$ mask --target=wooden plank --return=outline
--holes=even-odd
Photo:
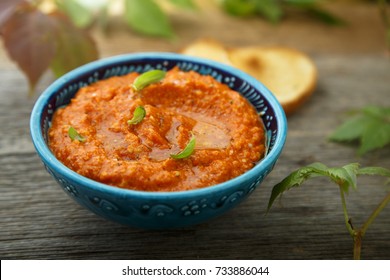
[[[264,214],[271,187],[295,168],[316,161],[321,161],[331,166],[341,165],[353,161],[359,161],[366,165],[390,166],[390,150],[386,149],[361,159],[356,156],[354,148],[329,142],[325,138],[343,120],[345,110],[371,104],[390,105],[389,92],[388,62],[380,56],[353,57],[318,55],[315,59],[321,73],[318,90],[305,107],[289,119],[289,134],[285,149],[274,171],[249,199],[229,213],[208,223],[186,229],[155,231],[132,229],[103,220],[74,203],[55,183],[45,171],[29,140],[28,119],[33,101],[17,94],[21,87],[14,87],[14,81],[3,80],[3,85],[9,92],[7,96],[1,92],[0,110],[1,114],[0,179],[1,192],[0,201],[0,254],[3,259],[22,259],[26,258],[59,259],[115,259],[119,258],[138,259],[191,259],[195,258],[210,259],[350,259],[352,255],[352,242],[344,225],[338,189],[326,180],[320,179],[311,182],[299,189],[286,193],[281,203],[277,203],[268,216]],[[351,192],[348,201],[354,222],[359,225],[384,195],[383,180],[376,178],[364,178],[358,192]],[[390,255],[390,209],[388,206],[369,230],[363,244],[363,259],[388,259]]]
[[[374,6],[363,9],[359,6],[348,11],[347,16],[351,21],[351,26],[343,29],[334,29],[315,23],[308,25],[306,21],[299,19],[274,28],[262,21],[233,19],[207,10],[199,15],[186,17],[186,24],[176,25],[180,40],[172,42],[116,31],[110,39],[97,34],[102,56],[147,50],[175,51],[200,36],[212,37],[232,46],[251,44],[283,44],[305,50],[311,54],[319,70],[319,82],[317,90],[305,107],[289,118],[289,130],[287,143],[275,169],[257,190],[244,202],[235,209],[223,216],[204,224],[182,229],[155,231],[127,228],[96,216],[73,202],[56,184],[44,169],[31,142],[29,132],[29,117],[36,97],[27,98],[27,85],[23,76],[0,48],[0,192],[0,255],[2,259],[352,259],[352,241],[345,227],[338,189],[325,179],[316,179],[295,190],[286,193],[281,201],[277,203],[266,217],[265,211],[272,186],[296,168],[317,161],[323,162],[330,166],[338,166],[354,161],[365,165],[378,165],[390,168],[390,152],[388,148],[360,158],[356,155],[354,147],[328,142],[327,137],[344,118],[347,110],[371,104],[390,106],[390,64],[383,54],[382,28]],[[357,192],[352,191],[348,196],[347,201],[354,224],[360,225],[386,193],[382,178],[362,177]],[[362,259],[390,259],[390,207],[386,207],[370,227],[363,241]],[[53,79],[49,73],[39,84],[38,92],[42,91]],[[183,22],[183,15],[173,14],[174,22]]]

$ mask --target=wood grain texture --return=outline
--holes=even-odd
[[[330,166],[337,166],[352,162],[360,162],[363,166],[376,165],[390,168],[390,149],[388,148],[361,158],[357,157],[354,147],[328,142],[327,137],[344,118],[347,110],[371,104],[390,106],[390,62],[379,52],[370,47],[350,54],[346,50],[337,52],[315,51],[315,46],[301,42],[302,48],[309,50],[319,70],[319,82],[317,90],[306,106],[290,117],[288,139],[281,157],[274,170],[258,189],[244,202],[225,215],[202,225],[177,230],[151,231],[128,228],[105,220],[80,207],[66,195],[44,169],[31,142],[29,132],[29,116],[36,97],[28,99],[25,79],[6,56],[4,50],[0,49],[0,124],[0,259],[352,259],[352,241],[346,230],[337,187],[323,179],[313,180],[301,187],[286,193],[281,201],[276,203],[269,214],[265,217],[265,210],[272,187],[289,173],[300,166],[320,160]],[[193,26],[181,26],[179,32],[184,35],[178,43],[169,43],[157,39],[145,38],[131,34],[112,41],[104,41],[99,37],[103,56],[133,51],[152,50],[174,51],[179,49],[181,45],[196,38],[189,31]],[[357,191],[352,191],[346,198],[354,224],[360,225],[388,191],[382,178],[362,177]],[[390,207],[386,207],[370,227],[363,241],[362,259],[390,259]],[[216,38],[238,46],[239,35],[245,43],[258,43],[258,39],[251,37],[253,33],[241,34],[226,17],[221,22],[229,22],[230,33],[219,33],[217,28],[213,26]],[[39,85],[39,90],[44,89],[53,79],[47,74]],[[207,31],[207,26],[193,19],[193,23]],[[282,39],[275,35],[274,42]],[[293,46],[300,46],[297,40]]]

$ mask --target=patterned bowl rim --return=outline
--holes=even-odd
[[[274,165],[281,153],[285,143],[287,135],[287,120],[284,111],[275,96],[259,81],[242,71],[230,66],[207,59],[174,53],[158,52],[141,52],[143,53],[124,54],[101,59],[81,66],[69,72],[55,81],[40,95],[35,104],[32,111],[30,121],[30,131],[32,140],[36,150],[42,161],[52,170],[80,186],[87,187],[101,192],[114,194],[124,197],[130,196],[145,199],[156,199],[167,198],[172,199],[206,195],[225,190],[232,189],[260,173],[262,174]],[[151,192],[126,189],[121,188],[104,184],[85,177],[70,169],[60,162],[52,153],[45,141],[41,129],[41,122],[42,114],[51,97],[56,94],[62,86],[70,80],[76,79],[86,73],[109,66],[114,66],[120,63],[143,60],[144,59],[151,60],[155,59],[179,62],[185,62],[194,63],[207,66],[230,74],[246,82],[261,93],[262,97],[266,99],[274,111],[278,127],[275,141],[272,149],[256,166],[239,176],[222,183],[194,190],[167,192]]]

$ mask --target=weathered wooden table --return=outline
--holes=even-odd
[[[44,169],[32,145],[29,134],[29,119],[31,110],[38,95],[28,99],[26,81],[1,48],[0,55],[0,258],[5,259],[352,259],[352,241],[345,227],[338,187],[323,179],[313,180],[299,188],[286,193],[266,217],[265,209],[273,186],[293,170],[303,165],[319,161],[331,166],[339,166],[352,162],[360,162],[363,166],[376,165],[390,168],[390,148],[385,149],[359,158],[354,147],[328,142],[327,137],[346,117],[344,113],[349,109],[358,108],[369,104],[390,106],[390,60],[386,58],[383,37],[384,32],[375,7],[357,6],[344,14],[345,7],[332,8],[341,15],[345,15],[351,24],[345,27],[330,27],[304,19],[288,19],[282,25],[274,26],[257,19],[243,20],[230,18],[212,9],[201,11],[197,14],[171,15],[179,36],[175,42],[142,37],[128,31],[119,30],[109,37],[96,34],[102,56],[139,51],[176,51],[198,37],[213,37],[230,46],[237,46],[254,44],[290,46],[306,51],[314,60],[319,70],[318,88],[305,107],[288,119],[289,128],[288,139],[281,157],[273,172],[249,198],[235,209],[225,215],[207,223],[183,229],[159,231],[149,231],[129,228],[105,220],[80,207],[66,195]],[[354,224],[360,225],[389,190],[385,187],[383,178],[371,177],[361,177],[357,191],[351,191],[346,199]],[[370,227],[363,241],[362,259],[390,259],[390,207],[386,207]],[[43,90],[53,79],[47,74],[39,85],[39,90]]]

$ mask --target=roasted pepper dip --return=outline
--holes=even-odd
[[[86,177],[106,184],[122,188],[146,191],[180,191],[200,188],[223,182],[240,175],[250,169],[265,155],[265,135],[263,125],[256,111],[243,96],[209,76],[201,75],[193,71],[185,72],[175,68],[166,73],[165,78],[138,91],[131,86],[139,73],[134,73],[102,80],[80,89],[68,106],[56,110],[49,133],[49,145],[55,156],[69,168]],[[184,149],[193,136],[196,140],[195,149],[191,155],[182,159],[175,159],[170,156]],[[138,106],[143,106],[146,114],[142,121],[136,124],[128,124],[128,120],[132,119],[135,111]],[[83,141],[70,138],[68,132],[70,127],[76,129]]]

